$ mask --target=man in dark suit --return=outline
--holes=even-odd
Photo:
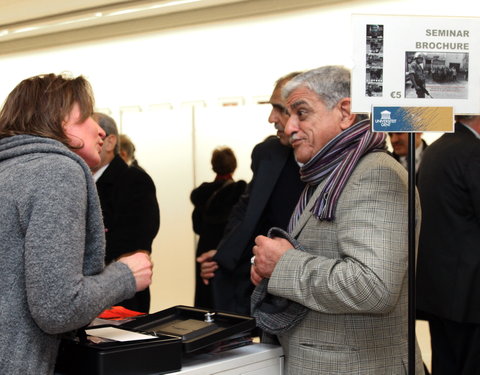
[[[299,167],[294,158],[293,152],[288,139],[284,132],[284,127],[288,118],[281,94],[281,90],[286,82],[299,73],[291,73],[277,81],[270,100],[272,108],[268,121],[274,124],[277,131],[277,137],[270,137],[255,147],[252,153],[252,164],[253,178],[247,186],[247,190],[233,209],[226,228],[225,234],[216,250],[211,250],[201,255],[197,260],[201,264],[202,276],[206,283],[212,283],[213,296],[215,309],[250,315],[250,297],[253,289],[253,285],[250,280],[250,260],[255,237],[260,234],[266,234],[269,229],[274,226],[286,229],[292,212],[304,187],[304,183],[300,181],[299,172]]]
[[[420,236],[417,270],[417,310],[427,314],[430,328],[432,351],[432,373],[436,375],[449,374],[467,375],[480,373],[480,182],[480,116],[456,116],[455,133],[446,133],[428,147],[424,154],[418,175],[418,186],[422,208],[422,222]]]
[[[118,132],[114,119],[102,113],[95,113],[94,118],[106,133],[101,153],[101,162],[93,171],[101,204],[104,221],[106,240],[106,260],[107,264],[126,254],[142,251],[150,253],[152,249],[152,243],[159,229],[160,221],[159,210],[154,183],[147,173],[138,168],[128,166],[119,155],[119,143]],[[148,312],[150,304],[150,293],[148,288],[138,293],[132,298],[117,304],[133,311]]]

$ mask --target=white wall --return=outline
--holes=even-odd
[[[350,18],[352,13],[439,15],[478,16],[480,12],[470,0],[449,2],[405,0],[393,1],[352,1],[325,7],[264,17],[234,20],[89,43],[0,57],[0,101],[23,78],[42,73],[67,71],[84,75],[92,82],[99,108],[108,109],[126,133],[131,135],[138,150],[138,160],[155,179],[161,210],[161,228],[154,247],[155,274],[152,303],[153,312],[176,304],[191,304],[193,300],[193,270],[194,236],[191,230],[189,192],[200,182],[214,178],[208,162],[212,149],[218,145],[228,145],[234,148],[239,160],[238,178],[249,179],[250,152],[254,145],[273,132],[267,123],[269,106],[255,104],[259,98],[268,98],[276,78],[291,71],[307,69],[327,64],[352,65],[352,44]],[[235,97],[242,105],[235,107],[221,107],[218,101]]]

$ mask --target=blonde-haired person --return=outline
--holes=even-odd
[[[142,169],[138,164],[135,155],[135,146],[129,136],[125,134],[119,134],[119,153],[120,157],[124,160],[127,165],[136,167]]]

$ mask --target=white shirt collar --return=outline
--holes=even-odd
[[[93,178],[96,183],[98,180],[109,165],[110,164],[106,164],[106,165],[97,170],[93,175]]]

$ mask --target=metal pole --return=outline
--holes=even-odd
[[[415,133],[409,133],[407,162],[408,164],[408,198],[408,364],[408,375],[415,375],[416,321],[416,296],[415,277],[416,271],[415,216],[416,208],[415,195],[416,181],[415,158]]]

